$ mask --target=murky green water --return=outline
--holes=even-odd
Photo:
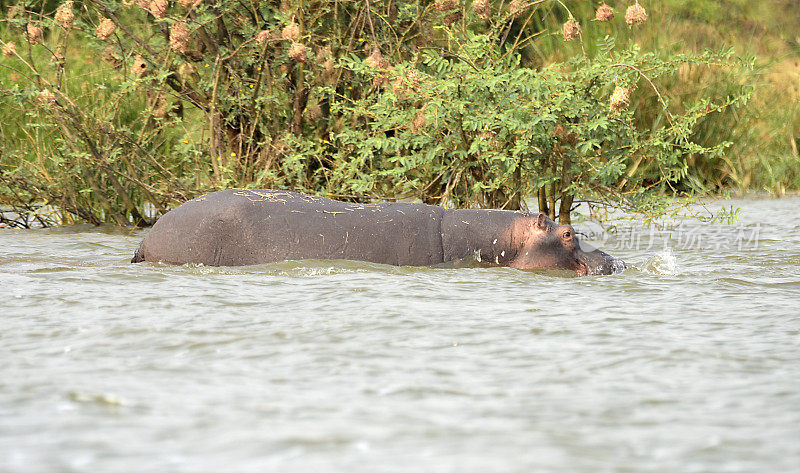
[[[0,230],[0,472],[330,472],[800,472],[800,199],[734,201],[742,208],[742,222],[731,227],[690,223],[666,233],[639,228],[612,236],[601,246],[635,266],[614,276],[577,278],[496,268],[400,268],[349,262],[299,262],[243,268],[174,267],[127,263],[144,232],[128,234],[112,229]]]

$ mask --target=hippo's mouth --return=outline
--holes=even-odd
[[[585,276],[589,274],[589,269],[586,264],[578,260],[577,262],[578,268],[577,266],[576,272],[578,276]]]

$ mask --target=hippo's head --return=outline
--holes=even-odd
[[[541,212],[536,216],[526,217],[518,221],[515,235],[522,235],[522,247],[518,249],[516,258],[511,262],[511,266],[520,269],[550,268],[575,271],[579,276],[603,274],[612,274],[624,270],[626,266],[623,261],[593,247],[586,243],[580,242],[571,225],[558,225]]]

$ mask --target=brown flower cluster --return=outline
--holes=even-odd
[[[626,22],[629,26],[633,26],[643,24],[647,19],[647,14],[644,8],[639,5],[638,0],[636,0],[635,4],[628,7],[626,11],[625,18]]]
[[[158,19],[162,19],[166,16],[166,12],[169,5],[168,0],[153,0],[148,4],[148,9],[153,16]]]
[[[489,21],[491,18],[491,4],[489,0],[474,0],[472,4],[474,10],[476,14],[481,20],[485,21]]]
[[[40,105],[47,106],[54,105],[56,102],[56,98],[54,94],[48,89],[44,89],[37,95],[36,100]]]
[[[412,68],[407,70],[406,75],[406,79],[413,90],[418,90],[420,85],[421,79],[421,75],[417,69]]]
[[[139,77],[143,77],[147,73],[148,69],[147,63],[141,55],[136,55],[133,63],[131,68],[131,72],[135,75]]]
[[[37,26],[32,23],[28,23],[26,28],[26,32],[25,37],[28,42],[33,45],[40,44],[43,38],[43,31],[41,27]]]
[[[203,1],[201,0],[178,0],[178,3],[182,6],[190,9],[198,5]]]
[[[447,12],[459,8],[460,4],[459,0],[436,0],[434,5],[437,10],[443,12]]]
[[[270,36],[270,32],[267,30],[261,30],[256,36],[255,41],[257,44],[262,45],[267,42]]]
[[[372,53],[365,61],[366,65],[373,69],[386,69],[389,64],[387,60],[383,57],[379,49],[375,48]]]
[[[420,108],[417,112],[413,120],[410,127],[413,133],[418,133],[422,131],[428,124],[427,119],[425,113],[427,106],[427,104]]]
[[[508,4],[509,12],[514,18],[518,18],[524,13],[528,6],[524,4],[521,0],[513,0]]]
[[[299,42],[292,42],[288,53],[289,57],[295,61],[301,63],[305,63],[308,59],[307,54],[307,50],[306,46]]]
[[[111,19],[101,17],[98,25],[96,29],[96,35],[99,40],[105,41],[116,32],[116,25]]]
[[[626,109],[630,102],[631,88],[627,88],[622,86],[617,85],[610,98],[610,110],[614,113],[618,113]]]
[[[2,49],[2,54],[7,57],[14,57],[17,53],[16,44],[13,42],[6,42]]]
[[[73,0],[68,0],[59,6],[56,10],[54,17],[55,22],[59,24],[63,28],[68,30],[72,28],[74,23],[74,14],[72,10],[73,6]]]
[[[285,40],[295,42],[299,40],[300,35],[300,31],[299,27],[296,23],[292,22],[287,25],[283,29],[281,33],[281,37]]]
[[[183,21],[177,21],[171,26],[169,35],[170,49],[179,53],[185,53],[189,50],[190,42],[190,33],[188,28]]]
[[[580,24],[571,19],[564,23],[562,30],[562,33],[565,40],[570,41],[579,37],[581,32]]]
[[[615,15],[613,8],[605,3],[603,3],[597,10],[595,15],[597,21],[609,21],[613,19]]]

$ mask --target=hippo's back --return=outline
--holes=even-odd
[[[174,264],[195,263],[219,266],[258,264],[286,260],[317,259],[350,259],[397,265],[430,265],[442,262],[441,222],[444,212],[440,207],[405,203],[366,204],[346,203],[287,191],[231,189],[212,193],[185,203],[162,216],[144,239],[132,261],[160,261]]]

